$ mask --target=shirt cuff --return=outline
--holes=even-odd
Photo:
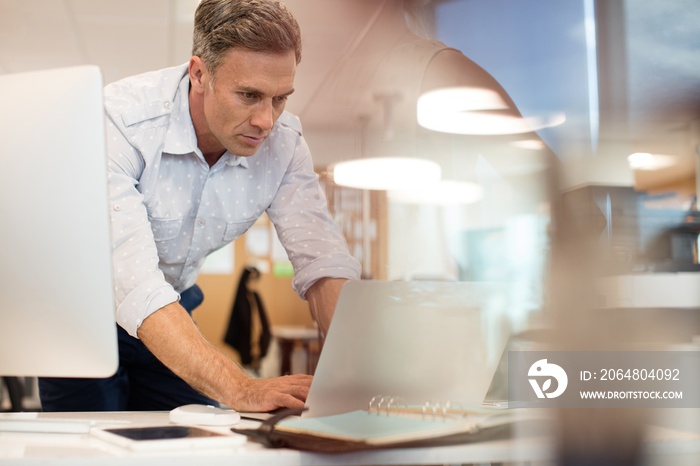
[[[167,305],[179,301],[179,295],[172,286],[167,283],[160,280],[152,280],[142,284],[130,292],[121,303],[117,306],[116,317],[117,323],[133,337],[138,339],[137,331],[144,320],[153,313]]]
[[[304,299],[309,288],[317,281],[323,278],[338,278],[352,280],[359,280],[361,277],[361,267],[358,261],[354,257],[343,254],[330,254],[314,260],[296,273],[293,280],[293,288],[302,299]]]

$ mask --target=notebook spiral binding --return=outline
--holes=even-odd
[[[398,413],[404,413],[419,414],[423,417],[430,417],[434,418],[443,417],[465,417],[473,412],[467,411],[458,403],[454,403],[450,401],[443,402],[437,401],[429,401],[419,405],[408,405],[403,398],[399,397],[380,395],[376,395],[369,401],[368,414],[387,415]]]

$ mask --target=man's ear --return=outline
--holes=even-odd
[[[206,82],[208,78],[208,72],[206,66],[201,58],[197,56],[192,56],[190,59],[188,69],[192,89],[198,92],[203,92],[204,87]]]

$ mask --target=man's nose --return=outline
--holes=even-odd
[[[260,128],[265,131],[270,131],[274,124],[274,120],[273,107],[271,102],[262,101],[259,105],[257,105],[253,114],[251,118],[251,123],[252,125]]]

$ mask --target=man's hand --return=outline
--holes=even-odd
[[[269,379],[253,379],[236,363],[212,345],[203,337],[186,311],[177,303],[172,303],[160,309],[145,319],[138,331],[139,338],[159,360],[192,387],[205,395],[238,411],[262,412],[284,407],[296,408],[303,407],[312,379],[310,375],[295,375]]]
[[[300,374],[268,379],[250,379],[244,383],[239,392],[239,400],[234,402],[235,410],[246,412],[268,412],[282,407],[295,408],[302,408],[307,397],[312,376]]]

